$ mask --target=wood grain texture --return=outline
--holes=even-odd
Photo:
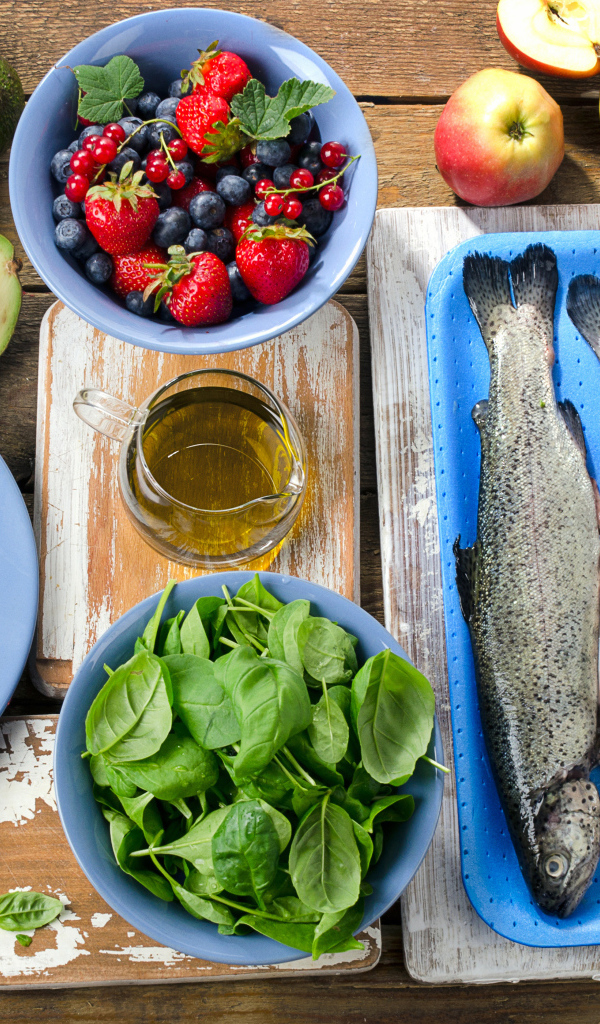
[[[403,4],[374,0],[360,5],[353,0],[273,0],[266,6],[258,0],[231,0],[226,9],[264,20],[296,36],[319,53],[339,73],[353,93],[364,96],[431,97],[448,96],[468,75],[489,65],[518,70],[498,39],[495,22],[496,0],[464,0],[459,4],[446,0],[416,0]],[[26,91],[31,92],[43,75],[71,48],[85,37],[118,20],[152,10],[196,6],[189,0],[98,0],[93,4],[69,0],[60,6],[40,0],[4,0],[0,5],[2,52],[8,54],[22,78]],[[596,80],[571,81],[540,76],[540,80],[554,95],[579,97],[599,88]],[[205,7],[218,8],[222,0],[208,0]],[[206,44],[207,40],[193,40],[193,46]]]
[[[388,210],[378,213],[368,249],[368,273],[384,595],[386,625],[434,685],[447,765],[454,768],[444,632],[442,585],[438,536],[424,308],[426,289],[430,273],[444,254],[461,240],[489,232],[600,228],[600,206],[520,207],[490,210],[460,209]],[[487,982],[584,977],[600,979],[600,947],[536,949],[515,944],[493,932],[472,909],[462,883],[454,772],[447,776],[440,822],[423,865],[401,900],[407,969],[415,979],[430,982]]]

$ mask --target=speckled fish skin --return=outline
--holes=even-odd
[[[481,471],[476,544],[463,550],[456,541],[457,584],[472,640],[484,733],[500,796],[525,876],[538,906],[549,914],[564,918],[573,912],[588,888],[600,855],[600,798],[588,775],[596,753],[600,579],[600,541],[594,487],[585,466],[585,445],[579,417],[571,403],[557,404],[552,380],[554,307],[558,280],[555,254],[543,245],[532,246],[510,263],[480,254],[466,257],[462,281],[488,350],[491,373],[489,397],[472,411],[481,436]]]

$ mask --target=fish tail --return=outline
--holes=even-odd
[[[567,297],[566,306],[568,314],[578,331],[588,343],[596,355],[600,360],[600,279],[592,275],[579,275],[570,282]]]
[[[480,253],[472,253],[465,258],[463,268],[463,286],[470,305],[478,323],[488,349],[495,332],[495,321],[494,314],[499,306],[512,306],[512,301],[509,278],[509,264],[500,258]]]
[[[555,253],[545,245],[538,243],[528,247],[524,252],[513,260],[510,265],[510,273],[516,306],[530,305],[536,307],[549,322],[548,326],[551,332],[553,322],[555,301],[558,284],[558,271]]]

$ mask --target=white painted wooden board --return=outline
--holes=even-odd
[[[455,245],[471,237],[491,232],[600,229],[600,205],[548,207],[394,209],[378,211],[367,251],[368,292],[371,336],[384,601],[386,626],[434,685],[446,759],[453,772],[447,777],[439,825],[425,861],[402,898],[402,919],[406,966],[413,978],[428,983],[484,983],[541,979],[600,978],[600,946],[538,949],[516,944],[496,934],[475,914],[462,885],[445,643],[424,310],[427,282],[436,264]]]

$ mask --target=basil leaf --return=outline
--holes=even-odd
[[[360,762],[355,769],[352,780],[348,788],[348,796],[358,800],[365,804],[369,805],[376,797],[389,794],[390,790],[387,786],[384,786],[376,780],[372,778]]]
[[[142,831],[147,843],[151,843],[163,828],[162,820],[153,794],[149,792],[144,792],[132,798],[121,796],[121,803],[127,815]]]
[[[181,723],[176,723],[172,733],[168,735],[158,751],[150,757],[118,765],[118,770],[127,781],[151,793],[160,800],[172,802],[199,794],[217,783],[218,777],[218,765],[214,755],[200,747],[192,738]]]
[[[348,747],[349,735],[349,729],[343,712],[335,701],[329,699],[326,688],[325,692],[317,704],[312,706],[312,720],[308,728],[308,734],[318,756],[325,762],[337,764],[344,756]]]
[[[184,620],[180,630],[181,642],[183,653],[197,656],[207,659],[210,657],[210,645],[206,630],[202,619],[199,607],[201,598],[194,605]]]
[[[234,925],[235,919],[230,909],[225,905],[213,902],[189,891],[174,880],[172,885],[175,895],[184,908],[197,919],[204,919],[219,925]]]
[[[106,762],[102,754],[98,754],[92,756],[89,760],[89,766],[94,782],[100,787],[105,788],[110,785],[106,769]]]
[[[302,677],[304,669],[298,648],[297,634],[300,623],[310,615],[310,601],[299,599],[281,607],[275,614],[268,627],[267,642],[270,657],[281,661],[285,661]]]
[[[285,921],[293,921],[297,923],[317,923],[319,920],[319,913],[306,906],[296,895],[292,896],[280,896],[272,900],[268,905],[268,913],[275,914]]]
[[[175,581],[170,580],[167,584],[162,593],[154,613],[145,628],[142,636],[139,640],[140,647],[154,653],[155,648],[163,611],[170,593],[175,585]]]
[[[311,953],[314,937],[315,925],[311,923],[299,923],[284,921],[276,921],[250,914],[246,914],[239,918],[236,924],[236,934],[239,926],[249,926],[259,933],[284,944],[308,953]]]
[[[311,705],[303,679],[284,663],[268,658],[259,658],[254,650],[248,647],[241,647],[234,650],[226,662],[216,664],[216,674],[233,704],[241,731],[241,740],[239,752],[233,763],[234,776],[239,781],[250,775],[258,774],[294,733],[304,730],[311,720]]]
[[[246,634],[258,640],[262,646],[267,646],[268,638],[267,617],[261,616],[259,612],[249,609],[245,611],[229,611],[227,621],[230,628],[235,627],[232,631],[237,641],[244,643],[248,641],[242,637]],[[236,598],[241,598],[255,605],[269,613],[269,618],[272,613],[276,613],[283,605],[265,589],[256,573],[253,578],[239,588]],[[234,631],[237,626],[237,635]]]
[[[214,874],[212,854],[212,837],[229,813],[230,807],[222,807],[212,812],[191,827],[189,831],[174,841],[155,847],[153,851],[156,855],[175,855],[191,863],[200,874],[207,875]]]
[[[31,945],[32,941],[32,936],[27,935],[23,934],[17,934],[16,939],[21,946],[27,947]]]
[[[335,764],[328,763],[319,758],[311,744],[306,731],[288,738],[287,745],[294,756],[309,773],[328,786],[344,785],[344,776],[336,770]]]
[[[80,89],[87,94],[80,99],[78,110],[79,115],[94,124],[104,124],[117,121],[123,116],[124,100],[138,96],[144,88],[144,81],[138,67],[132,59],[124,55],[119,55],[112,58],[105,67],[88,66],[84,65],[76,66],[73,70]]]
[[[162,661],[147,651],[141,651],[113,673],[95,698],[88,712],[85,725],[88,750],[93,754],[106,753],[113,759],[119,761],[137,760],[151,755],[157,751],[170,731],[172,718]]]
[[[233,805],[212,838],[212,850],[214,873],[224,889],[237,895],[254,895],[259,899],[262,892],[266,890],[275,877],[279,855],[279,841],[276,829],[270,817],[257,801],[244,801]]]
[[[414,797],[409,794],[395,794],[378,799],[371,807],[368,818],[362,822],[363,827],[370,833],[374,831],[375,821],[379,824],[388,821],[402,822],[408,820],[414,812]]]
[[[277,96],[272,98],[267,96],[264,85],[256,79],[251,79],[241,94],[234,96],[231,102],[232,113],[241,120],[241,130],[254,139],[274,139],[286,136],[290,130],[289,121],[293,118],[317,105],[326,102],[336,94],[329,86],[309,81],[302,81],[294,78],[285,82],[280,86]]]
[[[331,790],[331,801],[344,808],[353,821],[364,823],[369,816],[369,807],[357,800],[348,796],[347,792],[342,786],[337,786]]]
[[[292,838],[292,828],[291,824],[286,816],[271,806],[265,801],[259,798],[258,802],[264,811],[269,815],[277,833],[280,854],[285,850]]]
[[[136,796],[138,787],[135,783],[132,783],[123,775],[118,766],[109,763],[105,761],[105,772],[108,780],[108,784],[114,793],[120,798],[132,798]]]
[[[173,708],[187,727],[198,744],[207,749],[212,749],[227,746],[238,741],[241,735],[241,730],[231,702],[220,683],[216,680],[214,663],[191,654],[166,656],[164,659],[169,671],[173,688]]]
[[[347,910],[324,914],[315,929],[312,951],[314,961],[323,954],[338,948],[342,942],[345,949],[363,949],[362,943],[357,940],[353,939],[353,933],[359,929],[364,913],[364,901],[361,897],[356,904]]]
[[[295,786],[278,764],[271,761],[261,772],[240,784],[241,791],[250,799],[261,799],[276,807],[283,807],[289,809],[291,805],[291,793]]]
[[[209,896],[223,891],[221,886],[213,872],[209,873],[202,873],[195,868],[191,868],[184,883],[184,887],[188,892],[203,896]]]
[[[63,905],[61,901],[52,897],[36,892],[29,891],[25,892],[19,891],[4,894],[0,896],[0,928],[9,931],[17,931],[40,928],[52,922],[63,911]]]
[[[402,776],[412,775],[417,759],[426,753],[433,726],[435,701],[432,689],[427,679],[403,658],[386,649],[370,659],[360,671],[368,673],[368,683],[365,695],[357,717],[357,726],[364,767],[373,778],[382,783],[389,783]]]
[[[364,879],[368,871],[373,854],[373,842],[367,830],[358,821],[352,820],[353,828],[359,852],[361,868],[361,879]]]
[[[111,843],[116,861],[119,867],[156,896],[167,902],[171,902],[173,898],[171,887],[165,878],[153,869],[144,868],[144,862],[134,858],[133,854],[145,845],[145,840],[142,830],[124,815],[105,809],[104,816],[109,822]]]
[[[359,897],[361,876],[360,858],[351,820],[346,811],[334,804],[326,797],[321,804],[311,810],[299,825],[293,840],[289,857],[289,867],[293,883],[300,898],[310,907],[323,913],[328,913],[343,910],[354,905]]]
[[[297,639],[301,659],[305,669],[312,678],[328,685],[343,683],[351,680],[358,667],[354,648],[346,631],[328,619],[319,617],[309,617],[299,624]]]
[[[166,621],[161,627],[159,635],[158,646],[161,656],[180,654],[182,650],[180,631],[180,627],[185,615],[185,611],[180,611],[176,616]]]
[[[329,790],[323,787],[315,786],[304,784],[303,788],[297,788],[294,792],[292,799],[292,803],[293,809],[299,819],[302,819],[309,809],[322,801],[329,791]]]

